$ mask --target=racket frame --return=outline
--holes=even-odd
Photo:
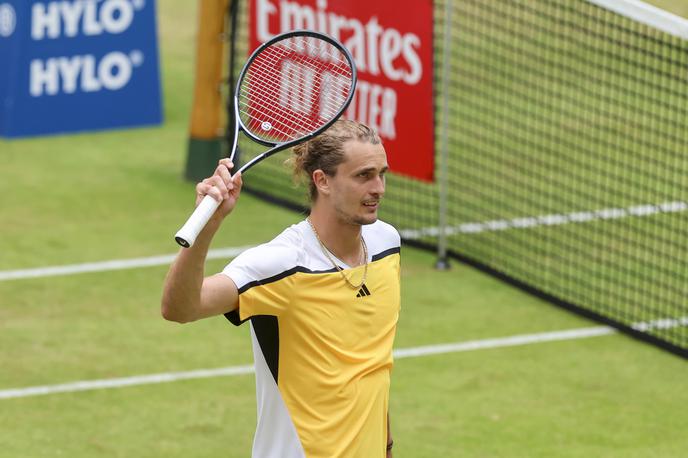
[[[237,172],[244,172],[256,164],[278,152],[313,138],[327,129],[340,117],[348,107],[353,99],[357,82],[357,72],[355,62],[349,50],[333,38],[323,33],[303,29],[299,29],[280,34],[267,41],[254,50],[240,72],[234,93],[234,115],[235,123],[233,143],[229,158],[233,159],[238,147],[238,134],[240,130],[247,136],[259,144],[272,148],[256,156],[242,166]],[[340,113],[317,129],[301,137],[285,142],[270,142],[254,135],[244,124],[239,114],[239,96],[242,83],[251,64],[261,53],[265,49],[277,42],[291,38],[297,36],[302,36],[320,39],[329,43],[342,52],[347,60],[352,71],[352,84],[348,95],[341,108]]]
[[[259,46],[251,54],[240,72],[234,92],[234,134],[229,159],[233,160],[238,148],[239,131],[243,131],[246,136],[257,143],[272,148],[254,157],[238,169],[235,173],[243,173],[258,163],[276,153],[311,139],[329,128],[346,110],[353,99],[357,82],[357,72],[355,62],[350,52],[343,45],[333,38],[325,34],[308,30],[298,29],[277,35]],[[295,37],[302,36],[319,39],[327,42],[342,52],[347,60],[352,72],[351,78],[352,82],[350,90],[338,114],[315,130],[295,139],[284,142],[271,142],[258,137],[246,127],[241,119],[239,111],[239,96],[242,83],[250,66],[262,51],[280,41]],[[181,246],[187,248],[193,245],[196,238],[220,205],[214,198],[206,195],[184,225],[175,235],[176,242]]]

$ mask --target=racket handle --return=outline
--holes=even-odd
[[[194,243],[197,237],[220,205],[216,200],[208,195],[206,195],[179,231],[175,235],[176,242],[181,246],[187,248],[191,247]]]

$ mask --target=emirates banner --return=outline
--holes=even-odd
[[[377,130],[383,140],[391,170],[396,173],[426,181],[433,181],[434,171],[433,48],[433,6],[431,0],[416,0],[410,6],[394,0],[380,0],[365,2],[350,0],[250,0],[249,36],[251,52],[262,43],[283,32],[299,29],[315,30],[329,35],[343,43],[353,56],[358,70],[358,82],[355,96],[345,116],[363,123]]]

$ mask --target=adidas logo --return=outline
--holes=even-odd
[[[362,297],[369,296],[372,294],[370,292],[364,283],[356,296],[358,298]]]

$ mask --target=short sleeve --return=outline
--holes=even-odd
[[[393,226],[382,221],[378,220],[375,224],[363,227],[364,235],[373,261],[386,256],[391,253],[396,253],[400,251],[400,245],[401,241],[399,233]]]
[[[288,305],[291,287],[291,275],[298,267],[298,262],[301,250],[298,241],[283,235],[268,243],[250,249],[244,252],[231,262],[223,269],[222,273],[232,279],[239,291],[239,305],[238,309],[225,315],[233,324],[238,325],[254,316],[266,315],[271,316],[280,316],[285,310]]]

